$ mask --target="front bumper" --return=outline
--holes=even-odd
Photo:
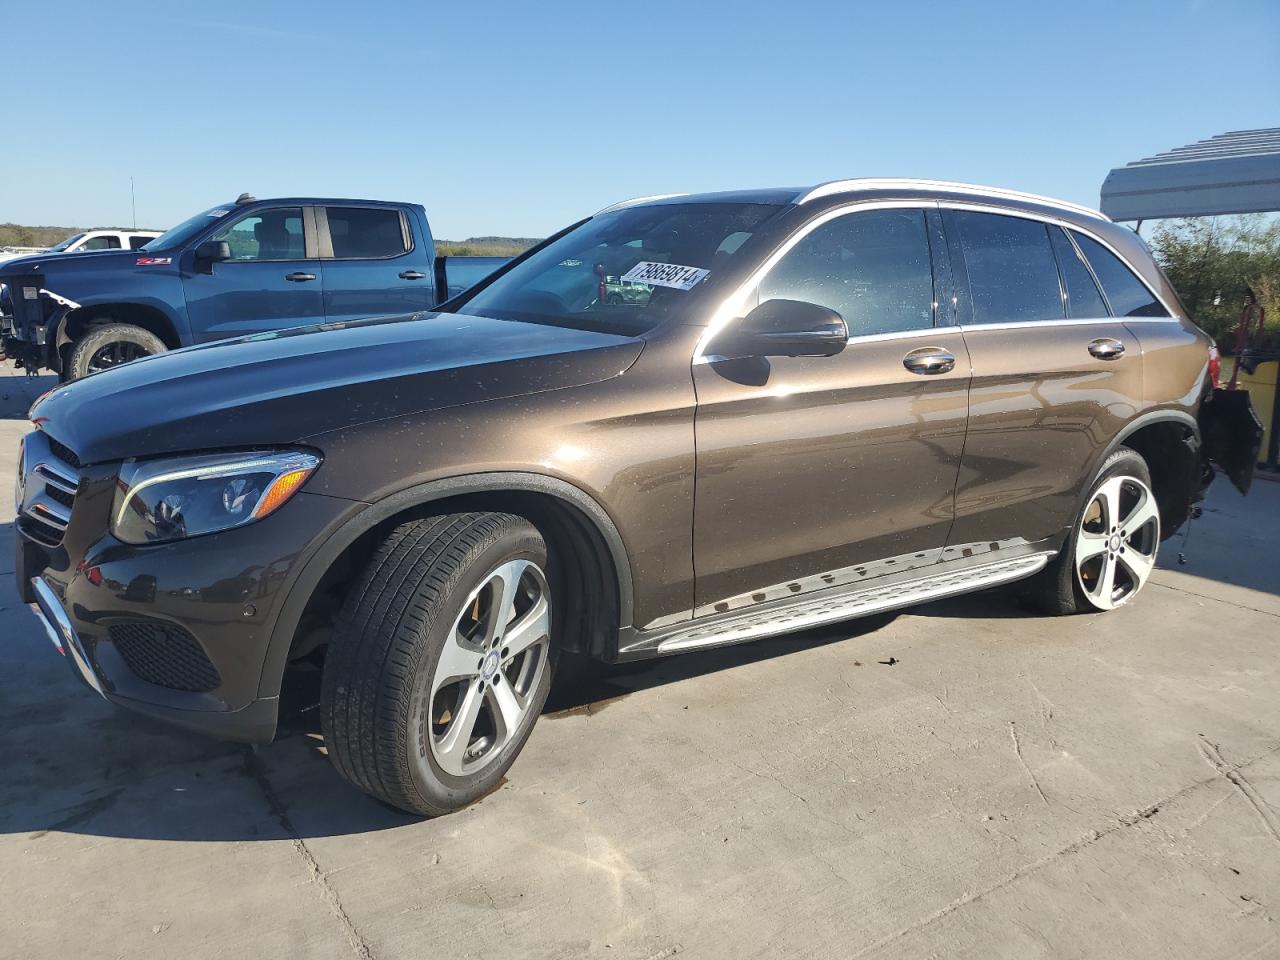
[[[176,725],[224,739],[268,743],[275,733],[280,678],[263,676],[271,645],[289,641],[274,631],[281,608],[299,570],[324,532],[352,506],[350,502],[303,492],[266,520],[233,530],[174,543],[139,546],[124,544],[106,533],[114,486],[114,467],[85,467],[62,543],[41,542],[42,531],[27,531],[20,516],[15,538],[17,587],[39,616],[51,641],[68,659],[75,674],[108,701]]]

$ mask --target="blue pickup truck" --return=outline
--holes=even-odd
[[[500,257],[438,257],[422,205],[346,199],[295,198],[260,200],[244,195],[238,199],[197,214],[138,249],[84,254],[75,257],[31,256],[0,263],[0,352],[31,372],[49,368],[66,381],[147,355],[199,343],[305,324],[427,310],[468,288],[507,261]]]

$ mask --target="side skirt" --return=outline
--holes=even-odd
[[[914,605],[1019,580],[1039,572],[1058,551],[1044,550],[978,563],[957,564],[953,569],[932,568],[925,576],[916,571],[870,583],[844,586],[683,624],[675,628],[649,632],[631,631],[623,636],[618,660],[628,660],[739,643]]]

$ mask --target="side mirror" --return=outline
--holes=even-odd
[[[713,339],[705,353],[729,358],[782,356],[793,357],[825,357],[837,355],[846,347],[849,338],[847,326],[839,313],[810,302],[782,299],[771,299],[760,304]]]
[[[206,272],[212,272],[212,264],[216,262],[231,260],[231,252],[229,242],[223,241],[208,240],[199,244],[195,251],[196,267]]]

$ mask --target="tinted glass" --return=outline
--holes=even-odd
[[[1049,227],[1058,262],[1068,295],[1068,315],[1074,318],[1100,318],[1109,316],[1107,308],[1086,263],[1060,227]]]
[[[843,317],[853,337],[932,327],[933,283],[924,211],[907,209],[890,209],[845,215],[818,227],[797,243],[770,271],[760,285],[760,303],[772,299],[790,299],[810,302],[833,309]]]
[[[296,260],[305,258],[305,250],[301,207],[265,210],[246,216],[216,233],[211,239],[228,241],[233,261],[259,260]]]
[[[406,250],[400,215],[396,209],[330,207],[326,210],[334,257],[341,259],[374,259],[398,256]]]
[[[771,204],[727,203],[665,203],[620,209],[591,218],[519,263],[487,285],[455,302],[456,312],[634,335],[648,330],[669,318],[696,323],[694,309],[704,291],[732,263],[757,227],[781,209]]]
[[[974,323],[1002,323],[1062,319],[1065,315],[1056,263],[1045,224],[1036,220],[956,210],[948,217],[957,229],[967,269],[972,302]]]
[[[61,252],[65,250],[74,243],[82,238],[85,234],[81,233],[70,236],[49,249],[49,252]]]
[[[94,237],[86,241],[80,249],[87,251],[92,251],[114,249],[118,249],[120,246],[119,238],[113,235]]]
[[[1169,317],[1168,312],[1155,298],[1147,287],[1113,254],[1099,243],[1076,231],[1071,232],[1090,263],[1102,286],[1115,316],[1142,317]]]
[[[129,238],[129,247],[133,250],[139,250],[149,242],[151,238],[143,236],[136,236]]]

